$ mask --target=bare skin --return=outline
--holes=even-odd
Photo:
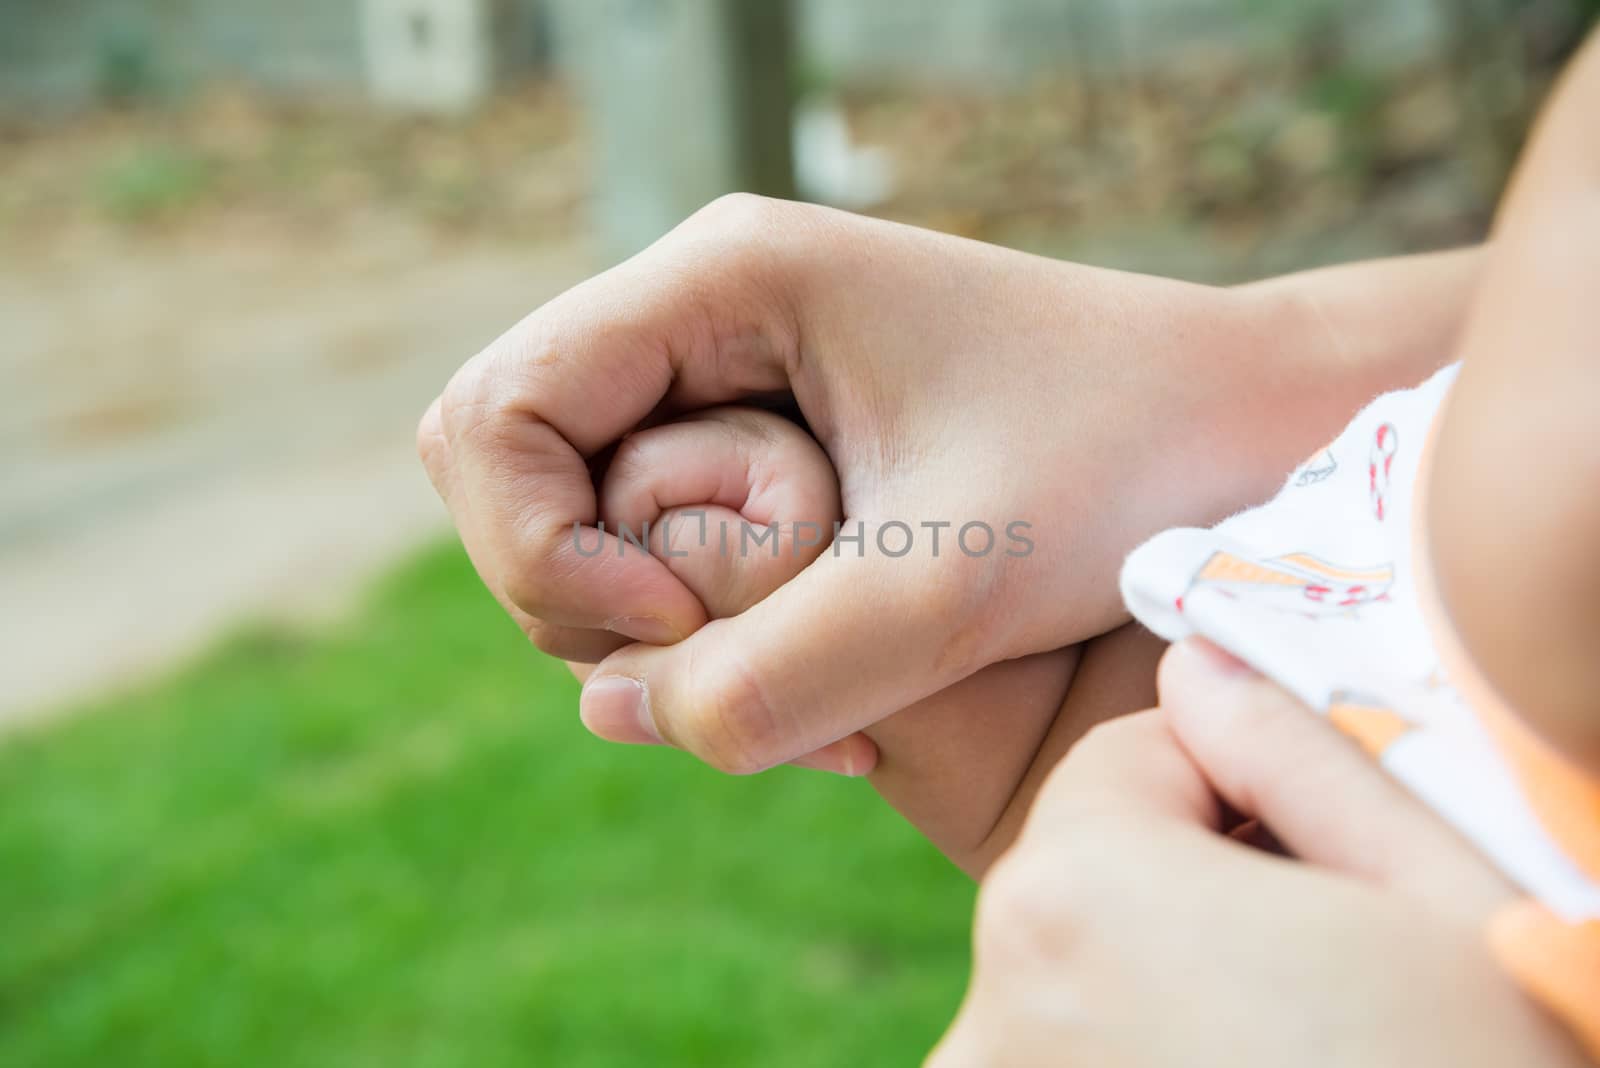
[[[1207,523],[1263,497],[1373,393],[1419,380],[1450,351],[1481,259],[1476,250],[1357,265],[1224,290],[1068,264],[809,206],[734,197],[708,208],[643,254],[540,308],[458,373],[418,429],[422,456],[485,583],[538,646],[565,659],[600,663],[584,688],[584,721],[600,736],[619,741],[666,740],[727,771],[750,772],[822,750],[989,665],[1079,643],[1125,623],[1113,580],[1123,554],[1158,528]],[[600,509],[588,462],[664,414],[777,393],[800,410],[838,474],[844,518],[871,526],[898,519],[1030,520],[1039,550],[1026,559],[930,558],[925,545],[906,559],[825,559],[739,615],[707,623],[705,606],[661,561],[643,553],[580,558],[572,549],[574,523],[592,528]]]
[[[1097,722],[1147,706],[1154,699],[1154,669],[1163,643],[1131,624],[1081,645],[995,664],[799,762],[845,772],[867,772],[875,788],[957,864],[976,878],[1009,843],[1043,774],[1073,742]],[[699,599],[712,620],[739,615],[830,551],[825,541],[839,517],[838,486],[825,453],[804,431],[779,415],[752,408],[717,408],[628,436],[612,459],[600,488],[600,514],[610,530],[650,531],[648,547]],[[751,548],[746,532],[777,524],[779,542]],[[944,551],[956,552],[951,531]]]
[[[1157,526],[1202,523],[1261,497],[1373,393],[1414,383],[1457,351],[1485,257],[1482,250],[1345,267],[1220,292],[1043,261],[813,209],[740,199],[721,203],[636,260],[540,310],[462,371],[420,427],[422,454],[485,581],[540,647],[601,666],[585,692],[585,719],[602,737],[672,742],[731,772],[817,755],[922,699],[999,662],[1076,643],[1121,623],[1110,582],[1120,555]],[[1073,725],[1046,729],[1018,796],[1044,781],[1026,831],[983,891],[974,991],[937,1064],[1055,1064],[1065,1050],[1090,1063],[1583,1064],[1570,1040],[1497,971],[1481,947],[1480,922],[1507,892],[1499,877],[1337,737],[1260,682],[1223,681],[1168,664],[1163,711],[1103,726],[1047,776]],[[594,524],[600,511],[586,461],[661,416],[777,391],[799,407],[839,474],[843,515],[868,521],[941,514],[957,503],[987,518],[1033,507],[1042,527],[1072,533],[1051,547],[1047,582],[1025,572],[808,568],[735,618],[705,622],[706,607],[660,557],[581,567],[560,548],[572,523]],[[1474,559],[1438,552],[1441,583],[1469,646],[1493,643],[1474,629],[1509,592],[1471,607]],[[1301,863],[1253,853],[1219,833],[1227,809],[1268,821]],[[1583,752],[1593,691],[1533,717],[1547,735]],[[1440,442],[1440,464],[1458,447],[1449,440],[1473,389],[1476,316],[1460,392]],[[1022,817],[1013,804],[974,848],[973,869]],[[1562,303],[1547,338],[1570,356],[1576,303]],[[1030,495],[1005,475],[1005,456],[1030,456]],[[596,697],[620,679],[648,698],[633,707]],[[1481,659],[1500,689],[1518,696],[1517,669]],[[950,398],[976,399],[971,427],[952,427]],[[1524,251],[1555,241],[1550,224],[1529,228]],[[1590,200],[1574,194],[1572,226],[1588,226]],[[1150,1021],[1152,990],[1180,1011]],[[1568,397],[1593,396],[1568,370]],[[1441,476],[1433,527],[1449,494]],[[1498,534],[1500,551],[1530,541]],[[1324,804],[1332,780],[1342,805]],[[885,636],[884,618],[908,624]]]
[[[1461,345],[1462,371],[1447,405],[1439,433],[1430,500],[1431,549],[1442,593],[1469,654],[1495,688],[1555,747],[1600,777],[1600,459],[1600,346],[1600,309],[1600,140],[1593,123],[1600,102],[1600,37],[1593,37],[1566,72],[1530,143],[1496,219],[1492,255]]]
[[[1578,1066],[1596,1063],[1488,957],[1484,930],[1491,916],[1515,893],[1489,865],[1328,725],[1271,684],[1202,642],[1179,644],[1161,664],[1160,706],[1091,734],[1047,780],[1017,844],[986,881],[977,916],[974,979],[961,1014],[930,1062],[936,1068],[1085,1063],[1149,1066],[1202,1064]],[[1461,373],[1444,411],[1427,492],[1431,557],[1451,617],[1474,664],[1561,761],[1600,776],[1600,557],[1600,429],[1595,426],[1600,279],[1600,143],[1591,120],[1600,101],[1600,37],[1592,38],[1561,82],[1501,207],[1481,291],[1460,339]],[[1296,862],[1248,850],[1225,836],[1228,812],[1269,825]]]
[[[1016,846],[994,867],[978,898],[972,983],[959,1016],[929,1062],[932,1068],[1020,1068],[1075,1064],[1168,1068],[1213,1064],[1348,1068],[1395,1064],[1426,1068],[1578,1068],[1589,1063],[1570,1036],[1514,986],[1485,949],[1482,924],[1513,893],[1496,871],[1346,739],[1270,683],[1192,642],[1175,646],[1161,668],[1161,708],[1122,718],[1092,731],[1047,778]],[[1251,848],[1226,834],[1241,816],[1270,825],[1295,860]]]
[[[1483,254],[1468,250],[1326,269],[1223,290],[1064,264],[812,207],[738,198],[711,206],[646,253],[540,309],[462,369],[420,424],[419,449],[481,578],[538,647],[588,668],[583,721],[610,741],[674,743],[724,770],[746,772],[790,761],[852,774],[869,772],[880,754],[862,727],[887,745],[887,763],[875,781],[964,868],[978,874],[1006,846],[1047,770],[1088,725],[1148,704],[1159,642],[1128,624],[1113,585],[1118,562],[1139,540],[1165,525],[1206,523],[1262,498],[1371,394],[1420,379],[1450,351]],[[839,510],[849,520],[1028,517],[1044,540],[1028,567],[912,559],[809,568],[708,626],[708,605],[659,559],[638,553],[576,561],[569,549],[573,524],[595,524],[601,511],[588,463],[673,411],[774,392],[801,411],[839,475]],[[952,438],[949,401],[957,395],[973,406],[968,433]],[[956,694],[886,723],[888,715],[961,684]],[[1004,458],[1030,456],[1024,471]]]

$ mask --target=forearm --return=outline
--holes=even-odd
[[[1249,361],[1253,378],[1242,385],[1257,401],[1258,417],[1240,424],[1241,433],[1252,436],[1240,466],[1251,473],[1256,499],[1274,490],[1291,467],[1333,437],[1363,404],[1382,392],[1415,384],[1452,359],[1486,258],[1484,246],[1405,256],[1309,270],[1239,286],[1233,292],[1255,308],[1255,322],[1261,323]]]
[[[1081,738],[1103,723],[1156,705],[1156,671],[1167,643],[1134,622],[1078,646],[1077,666],[1066,691],[1041,738],[1029,755],[983,838],[964,853],[963,867],[978,878],[1014,843],[1040,789],[1054,769]]]
[[[974,878],[980,877],[995,853],[995,831],[1035,758],[1055,728],[1058,712],[1076,677],[1082,647],[1074,647],[997,664],[866,729],[881,754],[870,781],[879,794],[955,864]]]

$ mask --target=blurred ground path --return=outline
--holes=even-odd
[[[483,238],[445,240],[401,227],[349,240],[243,229],[238,233],[139,243],[101,233],[36,249],[0,248],[0,727],[166,666],[244,619],[326,613],[397,556],[447,527],[414,454],[415,420],[456,366],[522,315],[581,277],[588,259],[576,247],[524,247]]]

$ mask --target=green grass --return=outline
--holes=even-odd
[[[883,1065],[916,1063],[953,1012],[964,984],[971,886],[860,783],[788,769],[744,781],[722,777],[675,752],[606,746],[582,732],[565,669],[533,652],[477,585],[459,552],[433,551],[383,585],[352,622],[333,633],[248,632],[166,682],[0,743],[0,1066],[301,1066]]]

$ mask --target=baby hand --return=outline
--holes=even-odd
[[[599,514],[605,529],[616,534],[623,552],[646,550],[658,558],[700,600],[710,621],[737,616],[786,583],[826,550],[840,516],[838,485],[826,454],[805,431],[779,415],[752,408],[725,407],[702,411],[682,420],[632,434],[621,443],[608,468],[599,493]],[[877,749],[865,735],[857,732],[794,762],[850,775],[866,774],[877,763]],[[585,722],[601,736],[653,743],[661,725],[594,722],[608,713],[604,703],[584,702]],[[826,607],[818,606],[818,625],[825,625]]]
[[[600,517],[627,552],[650,551],[700,600],[713,628],[777,591],[830,548],[840,514],[839,487],[825,452],[805,431],[781,416],[760,409],[724,407],[632,434],[621,443],[607,470],[599,495]],[[985,845],[1056,716],[1078,660],[1077,648],[998,663],[856,734],[839,739],[794,763],[850,775],[872,774],[873,785],[939,846],[966,868],[980,868],[992,853]],[[585,722],[605,737],[655,742],[661,725],[594,721],[612,714],[603,702],[585,701]],[[808,606],[817,627],[828,626],[828,605]],[[895,628],[901,621],[885,617],[883,628]]]

